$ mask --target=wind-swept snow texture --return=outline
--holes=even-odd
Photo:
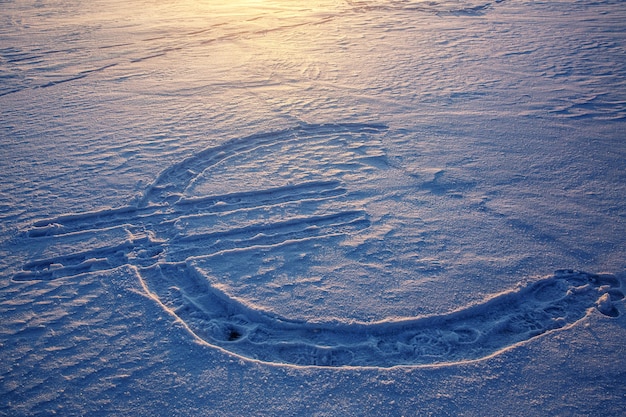
[[[218,147],[207,149],[163,171],[135,206],[66,216],[36,222],[26,235],[31,238],[52,239],[57,246],[65,238],[77,252],[31,261],[13,279],[17,281],[49,280],[130,265],[136,268],[147,291],[201,340],[247,358],[285,364],[331,366],[388,366],[455,362],[486,357],[537,335],[575,323],[594,305],[606,316],[615,317],[620,313],[612,302],[624,299],[620,281],[612,275],[595,275],[572,271],[560,271],[554,277],[536,282],[526,288],[500,295],[472,307],[446,314],[418,319],[390,320],[372,324],[337,322],[311,323],[268,314],[240,302],[211,285],[201,266],[219,263],[237,271],[237,261],[245,259],[248,264],[271,253],[280,253],[285,258],[283,267],[294,272],[311,256],[312,247],[340,245],[347,237],[353,238],[372,226],[360,193],[350,191],[341,180],[358,171],[367,176],[367,167],[385,165],[385,158],[369,155],[363,138],[385,131],[387,126],[367,124],[341,124],[337,125],[304,125],[297,128],[232,140]],[[331,169],[335,163],[327,163],[326,171],[313,180],[280,187],[197,198],[183,198],[200,176],[211,177],[210,170],[216,166],[269,154],[276,158],[288,147],[288,152],[305,145],[326,153],[341,152],[339,162],[351,170]],[[80,241],[92,239],[116,228],[128,233],[128,238],[114,243],[86,251],[80,251]],[[369,245],[350,247],[350,256],[366,258]],[[245,226],[237,226],[237,217],[246,218]],[[360,143],[350,152],[350,143]],[[209,231],[198,233],[199,225]]]
[[[0,2],[0,415],[290,415],[349,416],[620,415],[626,407],[626,142],[626,4],[622,1],[299,1],[295,0],[179,1],[15,1]]]

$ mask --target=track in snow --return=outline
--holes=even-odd
[[[195,336],[205,342],[241,356],[266,362],[307,366],[371,366],[424,365],[481,359],[547,332],[569,326],[586,316],[593,307],[612,318],[620,314],[616,301],[624,299],[621,282],[612,275],[598,275],[575,271],[561,271],[518,290],[501,294],[482,303],[447,314],[406,320],[391,320],[374,323],[298,321],[257,309],[234,298],[212,283],[203,269],[203,264],[223,261],[222,255],[266,250],[285,251],[314,241],[319,245],[333,245],[370,227],[370,221],[357,193],[350,192],[341,175],[327,176],[317,173],[310,178],[292,183],[199,197],[190,196],[206,173],[224,164],[236,169],[242,158],[258,158],[286,146],[324,149],[383,134],[387,127],[376,124],[331,124],[327,125],[304,125],[291,129],[235,139],[205,150],[165,170],[134,205],[88,213],[70,214],[53,219],[37,221],[24,238],[53,246],[59,254],[30,261],[13,277],[15,281],[50,280],[75,276],[131,265],[136,269],[145,288],[169,311],[178,317]],[[350,154],[352,164],[361,165],[385,163],[376,153],[372,154],[364,147]],[[73,251],[82,245],[87,249]]]

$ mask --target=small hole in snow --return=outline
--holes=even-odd
[[[233,341],[237,340],[242,337],[241,333],[234,329],[230,329],[228,333],[228,338],[227,336],[228,341]]]

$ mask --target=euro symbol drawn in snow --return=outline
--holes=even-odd
[[[351,194],[345,181],[355,172],[362,174],[385,164],[385,158],[371,141],[386,131],[386,126],[378,124],[306,124],[291,129],[235,139],[218,146],[206,149],[163,171],[136,204],[101,211],[66,215],[35,222],[25,238],[60,242],[63,254],[30,261],[13,277],[14,281],[53,280],[113,269],[125,265],[133,268],[151,296],[178,318],[199,341],[248,359],[288,365],[379,367],[430,365],[484,359],[532,338],[573,324],[587,315],[591,306],[608,316],[619,316],[618,301],[624,298],[619,279],[611,275],[599,275],[567,270],[519,289],[496,296],[483,303],[447,314],[409,319],[366,323],[350,321],[314,322],[295,320],[255,308],[231,296],[208,278],[205,266],[238,262],[260,253],[294,253],[334,245],[373,226],[357,192]],[[240,177],[233,179],[245,185],[245,165],[252,159],[277,175],[285,171],[275,156],[292,152],[291,157],[303,159],[294,165],[280,184],[259,187],[256,179],[251,179],[254,189],[214,194],[207,191],[205,183],[220,177],[220,170],[242,168]],[[307,161],[323,158],[334,152],[340,153],[341,164],[328,165],[325,172],[307,165]],[[72,251],[91,239],[101,243],[87,250]]]

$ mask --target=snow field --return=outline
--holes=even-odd
[[[626,10],[622,1],[486,1],[482,0],[402,1],[122,1],[8,0],[0,4],[0,415],[264,416],[279,415],[352,416],[619,415],[624,409],[626,225],[625,201]]]
[[[521,289],[496,296],[482,303],[447,314],[414,319],[386,320],[374,323],[317,320],[305,321],[280,316],[230,295],[220,278],[229,274],[220,265],[245,279],[243,264],[248,268],[263,259],[259,268],[267,268],[267,259],[276,254],[282,258],[280,269],[295,272],[315,270],[316,262],[308,265],[322,245],[336,247],[366,231],[358,244],[347,244],[347,257],[368,258],[371,247],[367,231],[372,225],[360,192],[349,193],[341,181],[351,177],[365,177],[372,168],[386,167],[384,154],[368,152],[366,144],[342,152],[336,163],[318,155],[324,169],[303,171],[312,177],[301,183],[222,195],[186,198],[186,194],[198,193],[200,177],[215,179],[210,173],[216,167],[255,159],[265,164],[265,171],[272,171],[272,163],[279,166],[276,170],[290,174],[277,180],[292,182],[297,176],[284,167],[289,163],[301,170],[304,165],[281,159],[276,147],[284,148],[291,142],[305,142],[309,149],[327,152],[338,138],[378,134],[388,129],[382,125],[345,124],[341,125],[303,125],[298,128],[233,140],[217,148],[209,148],[163,171],[134,206],[37,221],[25,235],[26,239],[52,240],[61,250],[78,246],[80,241],[95,240],[100,246],[107,241],[103,238],[110,230],[123,230],[128,239],[89,250],[29,262],[12,278],[16,281],[51,280],[132,265],[147,291],[202,341],[247,358],[273,363],[315,366],[355,366],[382,367],[462,362],[487,357],[546,332],[574,324],[595,305],[601,313],[611,317],[620,316],[615,302],[624,299],[620,281],[614,276],[565,271]],[[441,171],[427,187],[435,191]],[[71,245],[58,245],[66,237]],[[272,155],[272,162],[263,160],[264,155]],[[268,271],[276,275],[278,270],[274,267]]]

